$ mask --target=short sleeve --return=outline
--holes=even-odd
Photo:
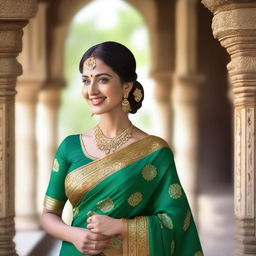
[[[67,150],[67,138],[65,138],[58,148],[53,163],[50,179],[46,193],[44,201],[44,207],[49,210],[57,211],[62,210],[67,200],[67,198],[65,194],[65,185],[64,187],[65,178],[68,172],[68,170],[70,166],[67,156],[68,151]]]

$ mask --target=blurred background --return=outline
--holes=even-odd
[[[162,137],[168,142],[174,152],[178,173],[188,197],[198,228],[205,256],[230,256],[234,250],[233,183],[232,167],[233,145],[232,95],[225,65],[230,61],[225,51],[213,37],[211,28],[212,14],[197,0],[183,0],[128,0],[75,0],[71,2],[67,0],[55,1],[39,1],[37,15],[24,30],[23,49],[18,61],[23,64],[23,74],[18,80],[16,102],[16,214],[15,220],[17,233],[15,239],[18,255],[58,255],[60,242],[48,236],[40,228],[39,217],[42,211],[44,194],[46,190],[56,149],[59,143],[68,135],[82,133],[96,125],[98,116],[91,117],[89,108],[81,95],[82,81],[78,68],[81,56],[92,45],[106,41],[116,41],[125,45],[133,52],[137,61],[138,80],[144,86],[145,98],[142,108],[134,115],[129,115],[134,124],[148,133]],[[69,222],[71,205],[67,204],[64,219]]]

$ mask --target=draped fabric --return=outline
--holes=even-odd
[[[45,199],[45,208],[52,210],[61,210],[68,198],[73,206],[73,217],[72,226],[86,228],[87,218],[94,214],[104,214],[114,218],[122,218],[123,230],[122,238],[113,239],[108,248],[100,255],[111,256],[202,256],[203,254],[193,217],[177,174],[172,152],[165,141],[155,136],[148,136],[127,146],[120,150],[100,159],[90,159],[86,153],[79,135],[73,135],[66,138],[59,147],[54,161],[53,168]],[[65,256],[74,255],[83,255],[70,243],[63,241],[60,255]]]

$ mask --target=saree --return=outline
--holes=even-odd
[[[173,153],[166,142],[158,137],[150,135],[100,159],[93,159],[88,156],[82,143],[81,135],[72,135],[63,140],[57,151],[54,162],[50,180],[44,202],[44,208],[51,210],[62,210],[68,198],[73,207],[73,217],[72,226],[86,228],[88,217],[97,214],[104,214],[114,218],[122,219],[123,231],[122,238],[114,238],[106,249],[99,255],[112,256],[203,256],[197,230],[187,199],[178,177],[175,165]],[[60,255],[63,256],[79,256],[84,254],[80,253],[73,244],[63,240]]]

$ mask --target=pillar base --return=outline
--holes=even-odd
[[[40,229],[39,220],[38,216],[36,215],[27,215],[25,216],[19,216],[15,217],[15,222],[16,230],[21,231],[25,230],[28,231],[36,230]]]
[[[256,247],[256,239],[254,231],[255,230],[255,226],[254,219],[236,219],[236,227],[237,231],[235,239],[236,239],[236,247],[235,256],[244,256],[249,255],[247,256],[255,255]]]
[[[15,250],[15,243],[13,242],[13,238],[15,234],[14,224],[13,217],[8,217],[4,218],[0,218],[0,256],[16,256],[17,254]]]

